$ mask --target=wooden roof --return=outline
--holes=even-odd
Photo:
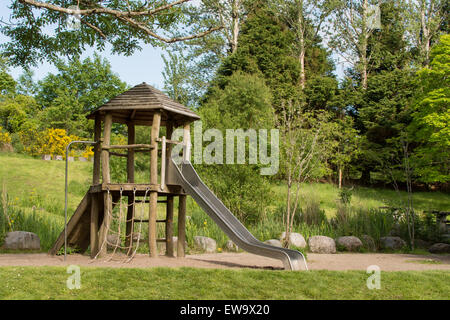
[[[169,118],[176,127],[200,119],[196,113],[183,105],[171,99],[162,92],[144,82],[137,85],[112,99],[92,112],[86,117],[89,119],[94,119],[96,114],[100,114],[103,119],[105,112],[111,112],[113,116],[113,122],[120,123],[126,123],[132,121],[138,125],[151,125],[155,110],[160,110],[162,114],[161,121],[163,126]]]

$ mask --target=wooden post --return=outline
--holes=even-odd
[[[153,148],[150,153],[150,184],[154,185],[158,185],[158,144],[157,139],[159,136],[160,127],[161,115],[160,111],[156,111],[153,117],[151,132],[151,144]],[[156,226],[157,214],[157,207],[158,191],[151,191],[149,198],[149,221],[148,225],[149,237],[149,248],[151,257],[157,257],[158,254],[157,249],[157,230]]]
[[[190,124],[186,124],[184,125],[183,138],[183,142],[185,145],[184,153],[183,154],[183,159],[189,161],[190,161],[191,150],[190,131]]]
[[[100,183],[100,167],[101,145],[100,141],[101,137],[101,118],[99,114],[95,114],[94,136],[94,141],[99,142],[93,147],[94,153],[93,175],[93,185],[96,185]]]
[[[180,195],[179,198],[178,220],[178,231],[177,252],[177,258],[181,258],[185,256],[185,252],[186,230],[186,195]]]
[[[104,215],[103,222],[100,229],[99,234],[100,256],[106,255],[107,251],[107,246],[105,242],[107,237],[107,232],[109,228],[111,221],[110,215],[112,208],[112,198],[111,194],[105,192],[103,193],[104,209]],[[109,155],[109,151],[102,149],[101,155],[102,171],[102,184],[109,184],[110,182]],[[102,146],[109,146],[110,142],[112,123],[112,113],[106,113],[104,120],[104,127],[103,142]]]
[[[166,237],[166,255],[172,257],[174,256],[173,231],[174,207],[174,196],[167,196],[166,219],[166,231],[165,229]],[[166,162],[166,171],[169,166],[170,156],[171,158],[171,153],[173,145],[169,142],[166,146],[166,159],[161,160]],[[173,131],[173,124],[168,120],[166,123],[166,138],[171,140]]]
[[[174,256],[173,235],[173,208],[174,210],[173,196],[169,195],[171,196],[167,196],[166,218],[166,231],[165,229],[166,237],[166,255],[170,257]]]
[[[93,193],[91,196],[91,201],[90,224],[90,240],[91,258],[93,258],[97,255],[99,248],[99,240],[98,236],[99,226],[99,208],[98,203],[99,199],[97,193]]]
[[[133,195],[129,195],[128,198],[127,221],[126,222],[126,244],[125,246],[129,248],[128,250],[128,254],[131,254],[131,250],[133,243],[133,223],[132,219],[134,218],[134,208],[133,204],[135,200]],[[135,183],[134,176],[135,171],[134,166],[134,148],[129,148],[127,155],[127,183]],[[130,122],[127,124],[128,128],[128,145],[135,145],[135,127],[134,123]]]

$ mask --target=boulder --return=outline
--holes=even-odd
[[[362,241],[363,245],[363,247],[367,249],[368,251],[372,251],[373,252],[377,250],[377,248],[376,244],[374,240],[371,236],[367,235],[362,235],[360,240]]]
[[[213,239],[208,237],[202,236],[195,236],[194,239],[194,243],[196,247],[208,253],[211,253],[216,252],[217,246],[216,241]]]
[[[238,251],[238,247],[232,240],[228,240],[226,243],[225,247],[227,251],[236,252]]]
[[[8,143],[4,143],[0,142],[0,151],[3,152],[14,152],[14,148],[13,148],[12,144]]]
[[[52,159],[52,156],[47,154],[48,155],[42,155],[42,160],[49,161]]]
[[[428,249],[430,253],[450,253],[450,244],[442,243],[435,243]]]
[[[289,239],[290,245],[299,248],[304,248],[307,246],[306,242],[304,238],[301,234],[297,233],[290,233],[289,235]],[[286,235],[286,232],[283,232],[280,237],[280,238],[281,243],[284,239]]]
[[[11,232],[8,232],[6,235],[3,247],[4,249],[15,250],[40,250],[40,238],[34,233],[23,231],[15,231]]]
[[[399,237],[393,236],[386,236],[388,237],[384,237],[380,238],[380,244],[382,249],[394,250],[398,250],[401,249],[407,245],[405,241]]]
[[[72,156],[68,156],[67,159],[68,161],[73,162],[74,161],[74,157]]]
[[[354,236],[343,236],[336,239],[336,244],[341,248],[346,251],[358,251],[363,245],[362,241],[358,238]]]
[[[279,240],[275,239],[270,239],[263,242],[266,244],[267,244],[277,247],[282,247],[282,243]]]
[[[311,252],[316,253],[336,253],[336,245],[334,239],[324,236],[313,236],[308,239],[308,245]]]
[[[52,158],[55,160],[62,161],[63,160],[63,156],[59,155],[56,155]]]
[[[86,162],[89,160],[85,157],[78,157],[78,161],[82,162]]]

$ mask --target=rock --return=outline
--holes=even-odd
[[[87,158],[83,157],[78,157],[78,160],[82,162],[86,162],[89,160]]]
[[[42,160],[49,161],[52,159],[51,155],[42,155]]]
[[[63,160],[63,156],[59,155],[56,155],[52,158],[55,160],[62,161]]]
[[[306,248],[307,245],[305,240],[303,236],[301,234],[297,233],[290,233],[289,235],[289,239],[290,245],[299,248]],[[283,232],[280,237],[280,241],[283,241],[286,235],[286,232]]]
[[[380,238],[380,244],[382,249],[397,250],[401,249],[407,245],[405,241],[399,237],[393,236],[386,236],[388,237],[384,237]]]
[[[226,243],[225,247],[227,251],[236,252],[238,251],[238,247],[232,240],[228,240]]]
[[[418,248],[428,250],[428,249],[431,245],[432,244],[428,242],[421,239],[415,239],[414,243],[416,248]]]
[[[428,249],[430,253],[450,253],[450,244],[442,243],[435,243]]]
[[[195,236],[194,238],[194,242],[196,246],[197,247],[208,253],[211,253],[216,252],[217,246],[216,242],[214,239],[202,236]]]
[[[108,235],[107,236],[107,249],[110,250],[114,250],[115,246],[117,246],[121,244],[121,240],[119,236],[115,234],[110,234]]]
[[[362,235],[360,240],[362,241],[363,245],[363,247],[367,249],[368,251],[372,251],[372,252],[376,251],[377,247],[374,240],[371,236],[367,235]]]
[[[343,236],[336,239],[336,243],[338,247],[342,247],[345,251],[358,251],[363,245],[362,241],[358,238],[354,236]]]
[[[67,160],[71,162],[75,161],[74,160],[74,157],[73,156],[69,156],[68,158],[67,156]]]
[[[12,232],[8,232],[6,235],[3,247],[4,249],[17,250],[40,250],[40,238],[34,233],[23,231],[14,231]]]
[[[270,239],[263,242],[266,244],[267,244],[278,247],[282,247],[282,243],[279,240],[275,239]]]
[[[336,245],[334,239],[324,236],[313,236],[308,239],[308,245],[311,252],[316,253],[336,253]]]

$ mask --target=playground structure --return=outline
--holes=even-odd
[[[287,270],[301,270],[301,261],[306,265],[303,255],[298,251],[275,247],[261,242],[255,238],[207,187],[201,180],[190,163],[190,123],[201,118],[197,114],[180,104],[172,100],[164,94],[146,83],[142,83],[117,96],[88,115],[88,119],[94,119],[94,163],[92,185],[78,206],[73,215],[49,252],[54,256],[62,247],[67,239],[68,246],[77,247],[83,254],[90,246],[91,258],[106,256],[108,244],[114,247],[114,254],[118,248],[124,249],[131,260],[137,250],[142,232],[135,232],[135,226],[148,222],[148,245],[150,257],[158,257],[158,242],[165,242],[167,256],[174,256],[173,231],[174,213],[174,198],[178,196],[178,226],[177,257],[181,258],[185,256],[186,225],[186,198],[188,193],[199,205],[239,247],[251,253],[281,260]],[[135,183],[135,152],[148,152],[150,156],[150,180],[148,184]],[[111,181],[110,156],[127,157],[127,183],[115,183]],[[111,131],[113,123],[126,124],[128,132],[127,145],[111,145]],[[135,144],[135,127],[139,126],[151,126],[151,144]],[[183,155],[181,163],[177,163],[172,157],[172,147],[177,144],[183,144]],[[114,219],[118,220],[116,234],[119,238],[119,243],[108,243],[108,235],[112,230]],[[172,141],[171,137],[174,129],[183,127],[183,141]],[[158,204],[166,203],[166,218],[157,220]],[[148,203],[148,219],[144,219],[142,212],[138,215],[137,204],[144,205]],[[157,223],[165,223],[164,238],[157,238]],[[121,242],[120,222],[125,222],[124,247]],[[119,206],[119,214],[116,218],[113,213],[114,206]],[[125,218],[123,202],[123,197],[127,198]],[[166,134],[161,136],[163,126]],[[114,151],[126,150],[126,153]],[[133,249],[133,242],[137,243]]]

